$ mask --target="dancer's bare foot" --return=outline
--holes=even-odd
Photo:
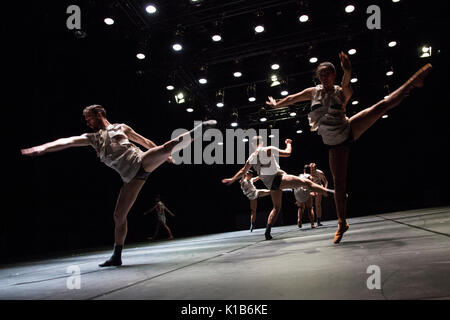
[[[414,87],[419,88],[423,87],[425,78],[431,70],[432,69],[432,65],[429,63],[428,63],[416,72],[409,80],[410,84]]]

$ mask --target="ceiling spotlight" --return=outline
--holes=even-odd
[[[355,6],[353,5],[347,5],[345,8],[345,12],[350,13],[354,11],[355,10]]]
[[[392,0],[393,4],[394,3],[400,2],[400,0]]]
[[[105,24],[109,25],[113,25],[114,24],[114,20],[111,18],[105,18],[104,20]]]
[[[261,117],[260,120],[262,122],[266,122],[267,120],[267,118],[265,117]]]
[[[385,85],[384,88],[386,96],[385,94],[384,99],[388,99],[390,94],[390,89],[389,85]]]
[[[206,84],[207,83],[207,79],[203,78],[201,78],[197,81],[201,84]]]
[[[170,91],[174,90],[174,86],[170,85],[168,85],[167,84],[166,89]]]
[[[236,122],[232,122],[231,125],[233,127],[237,127],[238,125],[238,123]]]
[[[271,82],[271,87],[277,86],[281,84],[281,82],[279,81],[277,76],[276,75],[272,75],[271,78],[272,84]]]
[[[212,40],[216,42],[218,42],[222,40],[222,37],[218,34],[216,34],[212,36]]]
[[[300,134],[304,131],[300,130],[297,130],[296,133],[298,134]]]
[[[176,51],[181,51],[182,49],[182,45],[180,43],[176,43],[172,45],[173,50]]]
[[[283,96],[285,96],[289,94],[287,90],[283,90],[283,92],[282,90],[280,94]]]
[[[233,76],[237,78],[242,76],[242,73],[238,71],[239,72],[235,72],[234,71]]]
[[[356,105],[359,104],[359,101],[356,100],[352,102],[352,105]]]
[[[277,63],[273,64],[272,63],[271,68],[273,70],[278,70],[280,68],[279,64],[275,64]]]
[[[348,49],[348,54],[351,55],[357,54],[356,53],[356,49],[350,49],[349,51]]]
[[[353,77],[350,81],[351,83],[355,83],[359,81],[358,80],[356,77]]]
[[[308,21],[309,20],[309,16],[305,14],[303,16],[302,14],[299,18],[299,21],[303,23]]]
[[[224,91],[222,90],[218,90],[216,93],[216,106],[220,108],[224,107]]]
[[[248,101],[252,102],[256,101],[256,84],[252,84],[247,87],[247,91]]]
[[[295,117],[297,115],[296,112],[291,112],[290,115],[291,117]]]
[[[253,22],[254,29],[256,33],[260,33],[264,32],[265,29],[264,28],[263,18],[264,12],[260,10],[257,12]]]
[[[265,30],[263,25],[256,25],[254,29],[256,33],[261,33],[265,31],[263,30]]]
[[[139,53],[135,56],[140,60],[145,59],[146,55],[145,57],[145,54],[141,53]]]
[[[147,13],[152,14],[156,13],[157,10],[155,6],[151,5],[148,5],[146,8]]]
[[[421,55],[420,53],[420,58],[424,58],[429,57],[432,55],[432,47],[427,45],[424,45],[421,50],[422,50]]]
[[[189,113],[191,113],[195,110],[192,108],[188,108],[185,110]]]
[[[384,119],[388,118],[388,114],[387,116],[386,114],[381,117]]]
[[[318,60],[318,58],[316,57],[311,57],[309,60],[310,63],[316,63]]]
[[[175,95],[175,99],[176,103],[181,104],[185,102],[184,94],[181,92],[180,92]]]
[[[391,70],[390,70],[386,72],[387,77],[388,76],[391,76],[395,73]]]
[[[388,46],[390,47],[394,47],[398,44],[397,43],[396,41],[392,41],[388,43]]]

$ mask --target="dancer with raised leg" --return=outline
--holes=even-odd
[[[251,233],[255,227],[256,220],[257,204],[258,198],[264,197],[270,195],[270,190],[266,189],[256,189],[254,183],[259,180],[259,177],[254,177],[254,171],[250,168],[243,176],[240,181],[241,188],[245,196],[249,199],[250,203],[251,214],[250,229]]]
[[[121,255],[127,232],[127,216],[146,180],[149,174],[166,161],[172,162],[171,154],[188,146],[195,136],[194,131],[201,130],[205,126],[216,125],[216,120],[206,121],[198,125],[193,129],[159,146],[150,140],[135,132],[132,128],[125,124],[112,124],[107,120],[105,109],[100,105],[92,105],[85,108],[83,112],[87,125],[96,132],[88,133],[77,136],[59,139],[45,144],[26,149],[22,149],[21,153],[26,156],[39,156],[49,152],[55,152],[72,147],[91,146],[95,149],[101,161],[118,172],[124,183],[119,194],[114,211],[115,235],[115,242],[113,255],[99,267],[114,266],[122,265]],[[144,152],[130,141],[134,142],[148,149]]]
[[[303,186],[315,192],[321,193],[325,195],[329,192],[334,194],[334,191],[327,189],[308,180],[292,175],[288,174],[281,169],[275,157],[290,157],[292,150],[292,139],[285,139],[286,149],[282,150],[274,146],[264,147],[264,142],[261,136],[256,136],[252,138],[252,144],[255,150],[247,160],[244,166],[231,178],[222,179],[222,183],[230,185],[245,174],[251,167],[255,170],[260,179],[271,193],[273,208],[268,217],[265,235],[266,240],[272,240],[271,228],[275,222],[281,210],[282,200],[282,189],[294,189]]]
[[[294,103],[311,100],[311,109],[308,115],[311,131],[317,131],[325,145],[329,147],[329,162],[335,189],[335,202],[338,219],[338,227],[333,241],[338,244],[349,227],[346,220],[346,193],[347,171],[349,152],[349,145],[356,140],[382,116],[388,111],[401,103],[411,90],[423,86],[424,79],[432,68],[431,64],[426,64],[401,86],[387,97],[375,104],[359,112],[350,118],[346,117],[346,106],[353,93],[350,83],[351,75],[351,64],[347,55],[342,52],[339,55],[341,66],[344,72],[340,87],[334,84],[336,73],[334,65],[329,62],[320,63],[316,71],[316,75],[322,83],[277,101],[270,96],[266,104],[274,108],[284,107]]]

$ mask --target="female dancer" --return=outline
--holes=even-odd
[[[311,100],[311,110],[308,115],[311,131],[317,131],[325,145],[329,147],[329,163],[333,178],[335,191],[335,202],[338,219],[338,227],[333,241],[338,244],[349,227],[346,221],[346,190],[347,168],[349,153],[349,144],[357,139],[383,115],[388,111],[398,105],[408,94],[413,88],[422,87],[424,79],[431,69],[431,64],[427,64],[420,69],[407,81],[390,95],[372,106],[361,111],[350,118],[345,117],[346,106],[353,93],[350,85],[351,73],[351,64],[347,55],[342,52],[338,55],[344,74],[340,86],[334,85],[336,74],[335,66],[329,62],[320,63],[316,71],[316,75],[322,83],[277,101],[270,96],[266,104],[274,108],[284,107],[297,102]]]

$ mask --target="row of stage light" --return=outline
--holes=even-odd
[[[286,82],[280,80],[276,74],[270,75],[271,83],[271,87],[278,86],[281,84],[280,96],[287,96],[289,92],[286,87]],[[256,102],[256,93],[255,84],[247,86],[248,102]],[[216,105],[219,109],[225,106],[223,90],[218,90],[216,94],[217,101]],[[260,19],[253,26],[255,34],[262,34],[265,30],[264,25]],[[154,15],[158,13],[158,7],[154,4],[149,4],[145,6],[145,11],[150,15]],[[422,47],[420,58],[431,57],[431,46],[426,45]],[[177,103],[181,104],[186,102],[186,97],[182,91],[178,91],[174,96]],[[174,41],[171,46],[173,51],[180,52],[184,49],[181,41]],[[344,7],[344,11],[348,14],[353,13],[356,9],[356,5],[348,3]],[[305,23],[310,21],[310,16],[305,13],[297,15],[300,23]],[[219,42],[223,41],[223,36],[219,33],[212,33],[211,38],[212,42]],[[243,70],[233,70],[233,77],[238,78],[243,77]],[[208,79],[204,76],[198,78],[199,85],[207,85]],[[316,56],[311,56],[307,58],[311,64],[317,63],[320,59]],[[104,20],[105,24],[112,25],[115,23],[113,17],[106,17]],[[142,60],[146,59],[146,55],[143,51],[136,54],[137,59]],[[395,47],[398,42],[391,38],[387,45],[391,48]],[[395,74],[391,65],[386,72],[386,76],[389,77]],[[275,71],[281,68],[279,63],[274,63],[269,67]],[[358,52],[354,47],[348,50],[348,55],[354,55]],[[169,91],[175,90],[174,84],[170,83],[165,87]],[[351,80],[353,84],[359,81],[357,76],[353,76]],[[193,4],[201,2],[203,0],[188,0]],[[359,100],[353,100],[350,104],[355,105],[359,104]],[[238,127],[237,121],[233,121],[231,124],[232,127]],[[190,112],[194,111],[193,107],[188,107],[185,111]],[[296,116],[295,111],[289,114],[292,118]],[[267,118],[262,117],[259,121],[263,122],[267,121]],[[400,2],[400,0],[391,0],[395,3]],[[300,129],[297,133],[302,133]]]

